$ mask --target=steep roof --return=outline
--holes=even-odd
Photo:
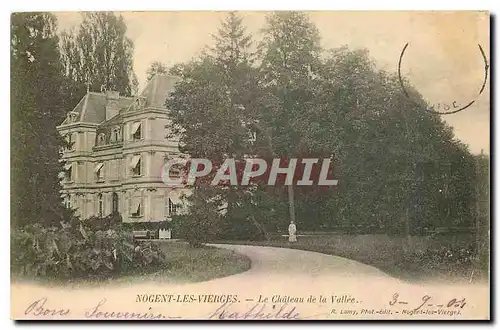
[[[85,95],[71,112],[77,113],[77,118],[79,118],[79,122],[81,119],[81,115],[83,110],[86,97]],[[69,120],[67,116],[66,118],[62,124],[68,124],[69,122]]]
[[[72,111],[78,113],[77,117],[79,122],[100,124],[104,122],[106,118],[107,93],[88,92],[86,94]],[[144,89],[140,94],[140,96],[146,98],[144,107],[164,107],[167,97],[174,89],[175,84],[179,79],[179,77],[168,75],[155,75],[148,83]],[[120,112],[129,108],[137,97],[126,97],[120,96],[118,100],[119,113]],[[67,124],[68,120],[66,119],[62,124]],[[110,119],[116,119],[116,116]]]
[[[180,78],[176,76],[166,75],[162,75],[158,74],[153,77],[148,83],[144,89],[140,96],[146,97],[146,107],[165,107],[165,103],[167,98],[171,92],[173,92],[176,83]]]

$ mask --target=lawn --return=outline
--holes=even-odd
[[[408,246],[404,238],[398,237],[391,237],[387,235],[349,235],[315,234],[315,235],[298,236],[298,241],[294,243],[288,243],[287,237],[275,236],[269,241],[250,242],[238,241],[226,241],[218,243],[243,244],[282,247],[323,253],[342,257],[358,261],[375,267],[395,277],[414,283],[429,281],[452,282],[481,282],[487,280],[488,275],[487,266],[484,261],[480,268],[472,262],[468,256],[467,252],[473,239],[468,235],[462,235],[431,237],[412,237]],[[458,258],[452,256],[457,250],[462,255]]]
[[[48,286],[70,286],[74,288],[83,287],[101,286],[106,284],[117,286],[136,284],[141,284],[149,282],[174,284],[205,281],[217,278],[228,276],[246,271],[250,268],[251,262],[249,258],[229,250],[207,246],[196,248],[191,247],[188,243],[177,241],[167,241],[158,243],[166,255],[166,261],[163,268],[153,270],[149,269],[145,269],[139,273],[128,274],[102,280],[95,280],[81,279],[64,281],[60,280],[45,280],[35,279],[36,283],[42,284]],[[15,278],[14,281],[26,281],[33,282],[34,280]]]

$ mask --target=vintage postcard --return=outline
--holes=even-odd
[[[352,11],[202,12],[14,12],[11,17],[11,319],[21,320],[490,320],[490,13],[477,11]]]

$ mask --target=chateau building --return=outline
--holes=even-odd
[[[171,138],[168,129],[169,125],[168,112],[164,104],[178,77],[164,75],[157,75],[151,79],[141,94],[136,97],[124,97],[113,91],[100,93],[88,92],[58,127],[58,131],[70,142],[70,147],[63,151],[62,159],[65,163],[65,169],[62,192],[65,203],[74,208],[83,219],[93,216],[105,216],[118,211],[125,222],[155,222],[168,220],[179,208],[182,194],[186,192],[182,186],[167,186],[162,180],[162,173],[165,160],[179,155],[178,140]]]

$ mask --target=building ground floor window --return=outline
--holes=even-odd
[[[112,197],[112,214],[119,213],[119,198],[117,193],[115,192],[113,192]]]
[[[103,196],[104,195],[100,194],[98,196],[98,216],[101,217],[103,216],[104,205]]]

